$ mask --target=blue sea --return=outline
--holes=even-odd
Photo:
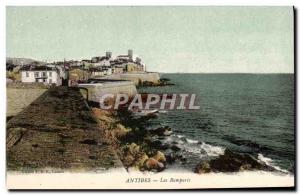
[[[189,170],[205,158],[216,157],[223,153],[226,148],[239,153],[249,153],[258,159],[267,163],[279,169],[293,172],[294,168],[295,155],[294,102],[294,74],[162,74],[161,77],[170,79],[174,86],[154,87],[148,87],[140,88],[138,92],[157,93],[193,93],[197,95],[196,101],[195,105],[200,105],[200,109],[191,111],[175,110],[169,110],[165,112],[161,112],[157,118],[150,121],[152,127],[159,126],[170,126],[174,133],[163,141],[171,143],[175,143],[182,148],[183,154],[187,157],[187,161],[181,165]]]

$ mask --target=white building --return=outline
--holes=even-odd
[[[110,66],[110,59],[104,59],[100,61],[99,64],[101,66]]]
[[[38,82],[46,84],[52,84],[61,85],[61,80],[59,72],[60,71],[56,68],[44,66],[34,66],[36,67],[30,66],[25,66],[20,70],[21,74],[21,81],[25,83],[31,83]]]

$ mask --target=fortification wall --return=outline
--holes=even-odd
[[[124,73],[122,74],[115,74],[103,77],[100,78],[103,79],[109,79],[122,80],[126,80],[133,81],[135,85],[139,84],[139,82],[143,82],[146,81],[155,83],[159,83],[158,82],[160,78],[159,73]]]
[[[88,90],[88,100],[91,101],[95,102],[99,102],[101,96],[105,94],[114,94],[112,95],[121,94],[126,94],[130,96],[135,96],[133,95],[137,94],[137,90],[135,85],[134,82],[128,81],[121,81],[119,82],[107,82],[103,83],[83,84],[79,84],[78,87],[80,87],[84,88]]]

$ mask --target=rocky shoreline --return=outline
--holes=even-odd
[[[168,144],[162,141],[173,133],[171,128],[167,126],[149,129],[149,120],[158,116],[154,114],[136,117],[133,112],[129,111],[126,106],[125,106],[116,111],[105,111],[95,107],[92,109],[96,117],[106,130],[106,134],[107,138],[113,146],[126,169],[128,170],[135,169],[133,170],[159,172],[164,170],[176,162],[179,164],[185,164],[187,160],[182,151],[182,148],[178,142],[174,141]],[[282,172],[247,153],[243,154],[238,153],[225,149],[223,154],[210,159],[205,159],[198,163],[196,167],[191,167],[191,169],[194,173],[201,174],[213,172],[228,172],[251,171],[259,170],[273,172]],[[156,83],[146,81],[139,83],[138,87],[152,87],[174,85],[173,83],[170,83],[170,79],[162,78]],[[147,93],[143,98],[147,97]]]
[[[158,116],[154,115],[144,116],[137,118],[133,115],[133,113],[124,108],[117,111],[105,111],[98,108],[92,108],[92,109],[98,121],[99,119],[99,124],[106,129],[105,134],[110,143],[116,151],[123,164],[128,171],[133,170],[159,172],[165,170],[169,166],[176,162],[183,165],[187,161],[186,157],[182,154],[180,144],[176,142],[172,142],[171,144],[167,144],[161,141],[172,134],[171,128],[166,126],[153,129],[148,129],[148,120]],[[239,154],[226,149],[224,154],[212,159],[202,161],[195,167],[191,167],[191,171],[200,174],[215,172],[228,172],[251,171],[258,170],[275,172],[274,171],[280,172],[272,167],[250,155],[251,154]]]
[[[155,117],[154,115],[148,116],[144,116],[139,118],[135,118],[131,112],[124,108],[117,111],[105,111],[98,108],[92,108],[93,111],[101,126],[107,129],[105,133],[107,139],[117,152],[123,164],[127,170],[131,169],[143,171],[147,170],[150,171],[161,171],[165,169],[167,164],[171,163],[172,159],[171,157],[163,153],[161,149],[161,145],[157,144],[153,137],[153,136],[157,135],[162,136],[166,136],[170,133],[169,129],[165,128],[157,129],[149,131],[144,128],[150,118]]]
[[[169,86],[175,85],[175,84],[170,82],[170,79],[164,78],[159,79],[157,82],[146,81],[140,82],[138,83],[138,87],[154,87]]]

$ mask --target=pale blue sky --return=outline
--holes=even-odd
[[[106,49],[116,54],[125,54],[129,48],[139,55],[147,65],[147,69],[152,71],[167,72],[239,72],[264,73],[293,72],[293,7],[288,7],[7,7],[7,57],[25,57],[48,61],[68,59],[88,59],[94,56],[104,55]]]

